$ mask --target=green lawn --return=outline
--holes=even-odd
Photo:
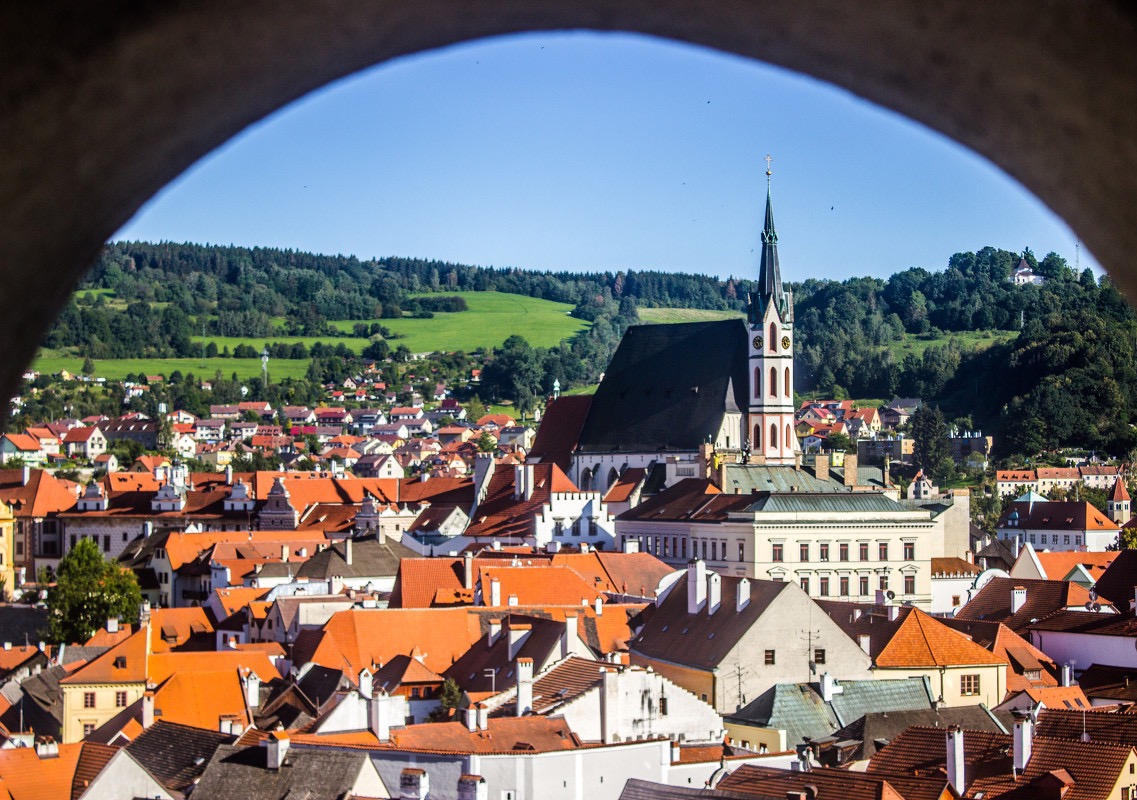
[[[1017,337],[1018,331],[999,331],[946,332],[934,338],[926,338],[920,334],[905,334],[904,338],[887,346],[898,360],[902,360],[909,352],[920,357],[928,347],[945,345],[951,340],[955,340],[962,351],[967,352],[979,349],[985,349],[991,346]]]
[[[436,313],[433,319],[340,320],[329,323],[342,330],[350,331],[354,324],[361,322],[378,322],[404,337],[390,341],[393,348],[405,344],[412,352],[459,351],[470,352],[480,347],[491,348],[501,345],[510,335],[520,334],[534,347],[551,347],[587,328],[588,322],[569,316],[572,305],[500,292],[457,292],[444,294],[430,294],[421,296],[459,296],[465,299],[469,307],[468,312]],[[351,339],[337,340],[346,342],[359,341]]]
[[[231,352],[240,344],[250,344],[259,354],[267,343],[283,343],[287,344],[304,343],[309,349],[315,343],[320,342],[333,347],[341,343],[345,344],[351,351],[358,353],[369,343],[369,339],[350,337],[343,338],[324,336],[305,337],[300,336],[240,337],[206,336],[195,336],[191,339],[198,347],[202,343],[214,342],[220,351],[227,345]],[[403,341],[399,340],[392,343],[392,348]]]
[[[261,359],[191,358],[172,358],[168,359],[129,359],[95,360],[95,377],[102,377],[113,380],[121,380],[128,374],[144,373],[148,375],[161,374],[167,376],[177,369],[185,374],[192,372],[198,379],[210,379],[219,369],[225,378],[229,378],[235,371],[241,379],[261,375]],[[51,355],[37,357],[32,367],[38,371],[53,374],[65,369],[77,374],[83,365],[83,358]],[[276,359],[269,362],[270,380],[279,380],[288,377],[303,377],[308,369],[309,359],[295,360]]]
[[[681,308],[638,308],[638,315],[644,323],[676,323],[710,321],[734,318],[740,318],[744,316],[742,312],[731,311]]]

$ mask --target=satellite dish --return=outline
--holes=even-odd
[[[1102,608],[1102,606],[1098,603],[1093,603],[1092,608],[1093,612],[1100,612]]]
[[[889,600],[893,600],[895,597],[895,592],[891,590],[887,590],[889,591],[886,591],[886,598]]]
[[[1087,611],[1091,611],[1094,610],[1093,607],[1093,603],[1088,601],[1084,604],[1084,605]]]

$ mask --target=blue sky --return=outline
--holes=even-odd
[[[826,84],[753,61],[681,44],[627,34],[559,33],[495,38],[398,60],[332,84],[266,118],[202,160],[148,203],[114,238],[270,246],[371,257],[422,257],[489,266],[579,270],[655,269],[741,276],[754,276],[766,185],[764,156],[772,154],[774,201],[784,276],[789,280],[889,274],[908,267],[942,268],[952,253],[991,245],[1016,251],[1028,246],[1040,257],[1052,250],[1075,262],[1075,239],[1065,224],[1027,191],[988,162],[938,134]],[[1081,266],[1097,265],[1082,246]]]

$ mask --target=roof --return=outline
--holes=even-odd
[[[1137,586],[1137,550],[1123,549],[1116,553],[1113,560],[1095,584],[1094,588],[1100,597],[1123,608],[1128,608],[1129,603],[1135,596],[1135,586]]]
[[[889,786],[904,800],[937,800],[944,794],[947,781],[944,775],[921,777],[898,775],[875,775],[842,769],[822,767],[803,772],[744,764],[724,777],[718,785],[718,789],[745,792],[752,798],[756,793],[764,797],[786,797],[788,793],[805,790],[807,786],[813,787],[817,798],[840,798],[844,800],[872,800],[892,796],[882,787]]]
[[[496,465],[490,479],[484,500],[474,509],[469,524],[464,533],[466,537],[491,536],[527,537],[533,535],[535,527],[535,517],[549,501],[552,493],[580,492],[557,465],[549,464],[525,465],[521,467],[501,464]],[[529,498],[516,497],[516,474],[519,469],[531,469],[533,485]]]
[[[572,454],[576,447],[592,401],[592,395],[575,395],[556,398],[548,404],[527,457],[533,461],[554,463],[563,470],[568,471],[572,462]]]
[[[102,770],[119,749],[117,747],[89,741],[83,743],[72,781],[70,799],[77,800],[86,789],[90,783]]]
[[[233,736],[219,732],[163,720],[156,720],[152,726],[141,733],[125,747],[129,754],[166,788],[181,791],[192,784],[203,771],[204,767],[219,746],[232,742]]]
[[[1012,515],[1017,515],[1017,523],[1014,527],[1020,529],[1062,531],[1117,530],[1119,526],[1103,513],[1086,501],[1051,501],[1039,502],[1015,501],[1005,506],[996,527],[1000,529],[1008,528]]]
[[[917,668],[946,667],[966,665],[1005,665],[1007,662],[918,609],[913,609],[903,620],[887,644],[875,659],[877,668]]]
[[[1124,482],[1120,475],[1115,481],[1110,500],[1114,502],[1129,502],[1131,499]]]
[[[1036,728],[1036,734],[1059,739],[1080,739],[1084,731],[1091,741],[1137,746],[1137,715],[1103,711],[1071,710],[1049,707],[1041,711]]]
[[[3,436],[10,441],[15,448],[21,451],[31,452],[35,452],[40,450],[42,446],[39,439],[26,433],[8,433]]]
[[[832,734],[836,741],[853,741],[861,743],[849,754],[848,760],[861,760],[870,757],[910,727],[917,726],[938,728],[942,731],[951,725],[957,725],[966,729],[1006,734],[1011,724],[1011,716],[1002,712],[994,713],[979,705],[888,711],[869,711]]]
[[[750,601],[740,613],[737,609],[735,598],[740,577],[722,577],[721,594],[723,601],[715,613],[711,614],[707,605],[694,616],[687,613],[687,583],[690,577],[685,575],[678,580],[636,637],[629,642],[629,647],[637,653],[703,669],[712,669],[722,662],[742,637],[755,624],[770,605],[787,587],[789,583],[761,580],[750,580]]]
[[[598,453],[673,450],[693,451],[718,433],[726,406],[732,402],[739,408],[747,408],[748,375],[746,325],[740,318],[720,321],[632,326],[627,329],[591,402],[579,439],[579,450]]]
[[[58,744],[58,756],[41,758],[34,748],[0,749],[0,790],[5,790],[8,794],[0,794],[6,800],[42,800],[46,798],[67,798],[71,797],[72,783],[84,744]]]
[[[1045,571],[1045,577],[1054,580],[1063,580],[1079,565],[1083,567],[1092,578],[1096,579],[1101,577],[1119,552],[1065,551],[1052,552],[1046,551],[1035,551],[1034,555]]]
[[[656,783],[632,777],[626,782],[618,800],[755,800],[755,795],[750,792],[742,792],[726,790],[675,786]]]
[[[220,745],[210,760],[193,794],[203,797],[239,797],[243,800],[279,800],[283,798],[305,798],[309,800],[337,800],[348,796],[368,755],[360,751],[295,748],[288,749],[282,768],[270,771],[267,767],[268,748],[257,745],[245,747]]]
[[[1084,694],[1091,698],[1109,700],[1137,702],[1137,682],[1134,678],[1134,671],[1130,668],[1093,664],[1079,675],[1078,683]]]
[[[74,506],[77,500],[76,496],[66,485],[51,474],[40,469],[32,469],[28,471],[28,483],[24,485],[22,468],[11,470],[0,470],[0,499],[12,507],[13,514],[18,518],[43,518],[54,512],[64,511]]]
[[[490,606],[491,581],[498,580],[502,605],[510,606],[523,605],[566,605],[579,606],[586,603],[591,605],[597,599],[606,599],[603,591],[598,590],[594,584],[586,581],[575,571],[567,567],[547,565],[533,566],[481,566],[479,582],[481,587],[483,605]]]
[[[297,572],[297,577],[313,580],[325,579],[333,575],[345,578],[392,577],[398,572],[401,559],[413,557],[417,554],[401,543],[388,539],[380,543],[374,535],[352,539],[352,561],[349,565],[345,559],[347,546],[342,542],[330,546],[308,558]]]
[[[941,622],[967,636],[999,657],[1006,660],[1010,666],[1007,677],[1007,691],[1012,692],[1024,689],[1034,691],[1049,687],[1057,686],[1057,667],[1050,657],[1002,623],[951,618],[945,618]],[[1038,677],[1028,677],[1028,673],[1036,673]]]
[[[974,564],[958,557],[930,558],[932,576],[970,576],[979,574],[982,570]]]
[[[956,613],[957,619],[997,621],[1002,622],[1016,632],[1023,630],[1034,620],[1040,619],[1068,606],[1081,606],[1090,599],[1087,591],[1080,585],[1068,581],[1023,579],[993,577]],[[1011,613],[1011,593],[1016,588],[1026,588],[1026,598],[1019,611]]]

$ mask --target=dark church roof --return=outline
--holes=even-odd
[[[692,451],[718,434],[726,407],[747,408],[747,329],[741,318],[721,321],[633,326],[627,330],[593,398],[579,441],[580,452],[646,452],[671,450]]]

